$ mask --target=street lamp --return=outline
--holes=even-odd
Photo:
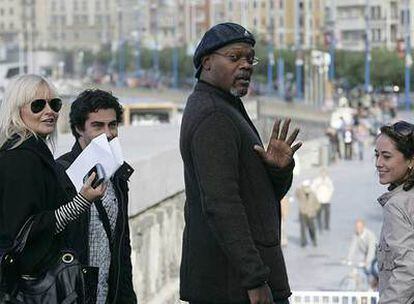
[[[335,20],[336,10],[335,1],[337,0],[331,0],[330,25],[330,32],[329,39],[330,37],[329,53],[330,57],[329,74],[329,80],[333,81],[335,77],[335,51],[336,45],[335,24]]]
[[[405,106],[407,111],[410,110],[410,70],[412,63],[411,51],[410,26],[410,17],[409,4],[409,0],[405,0],[405,16],[404,20],[405,30],[405,81]]]
[[[300,0],[296,0],[295,5],[295,40],[296,58],[295,62],[296,70],[295,68],[296,80],[296,90],[297,90],[296,94],[298,99],[302,99],[303,97],[302,86],[302,68],[304,63],[303,60],[303,53],[300,46],[300,21],[299,23],[300,15]]]
[[[174,88],[178,88],[178,76],[179,78],[178,71],[179,61],[178,46],[177,25],[178,27],[177,21],[178,13],[177,4],[174,5],[176,5],[172,10],[173,14],[172,19],[173,17],[173,36],[174,42],[172,52],[172,87]]]
[[[158,26],[159,28],[158,19],[158,8],[157,3],[152,3],[151,6],[152,12],[151,16],[154,20],[154,30],[155,32],[153,36],[154,36],[154,45],[152,51],[152,55],[153,69],[156,77],[158,78],[159,74],[159,50],[160,48],[158,39],[159,31]]]
[[[368,93],[370,92],[370,64],[371,60],[370,45],[370,34],[371,36],[370,29],[370,19],[369,15],[370,11],[370,1],[366,0],[365,11],[365,23],[366,21],[365,38],[365,92]]]
[[[267,78],[267,88],[268,94],[271,94],[273,90],[273,67],[275,64],[274,56],[273,39],[274,22],[273,15],[273,7],[271,2],[274,0],[269,0],[269,7],[268,34],[269,35],[268,42],[268,57]]]
[[[125,85],[125,41],[123,35],[122,15],[123,13],[123,1],[119,0],[118,15],[119,38],[118,45],[118,73],[117,86],[120,87],[124,87]]]
[[[278,90],[279,96],[280,98],[284,98],[285,94],[284,79],[284,60],[281,53],[281,48],[279,51],[279,54],[277,62],[277,72]]]
[[[141,70],[141,23],[141,17],[140,10],[141,8],[138,3],[134,8],[136,13],[137,26],[136,35],[136,51],[135,72],[135,76],[138,78]]]

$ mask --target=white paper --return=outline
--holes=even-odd
[[[114,138],[111,142],[108,142],[106,135],[103,134],[93,139],[90,143],[75,160],[72,164],[66,171],[67,174],[78,191],[79,192],[83,185],[83,179],[92,167],[99,163],[103,166],[107,180],[111,179],[110,178],[123,163],[123,157],[121,147],[118,138]]]

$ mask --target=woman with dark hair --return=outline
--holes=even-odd
[[[396,303],[413,303],[414,299],[414,182],[413,168],[414,164],[414,125],[404,121],[400,121],[392,125],[381,127],[379,136],[377,137],[375,150],[376,164],[380,184],[389,185],[388,192],[379,197],[378,201],[383,207],[384,220],[377,252],[379,273],[379,291],[381,304]]]

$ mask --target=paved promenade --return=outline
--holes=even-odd
[[[296,200],[290,205],[289,215],[287,225],[288,245],[285,251],[285,256],[292,290],[338,290],[340,280],[350,270],[339,262],[346,257],[352,236],[355,219],[360,218],[364,219],[368,228],[378,236],[380,231],[382,217],[381,208],[376,202],[376,198],[382,194],[386,189],[378,184],[373,162],[373,153],[369,153],[364,161],[342,161],[330,166],[328,170],[335,187],[331,208],[331,230],[318,233],[318,247],[314,247],[308,242],[308,247],[300,248],[300,238],[298,214],[298,206]],[[292,194],[295,188],[303,179],[315,177],[320,169],[316,168],[307,170],[297,177],[291,189]]]
[[[365,150],[365,160],[340,161],[328,168],[329,173],[333,181],[335,189],[331,207],[331,230],[318,233],[318,244],[316,248],[309,244],[304,248],[300,247],[300,238],[298,214],[298,206],[296,201],[290,204],[290,208],[287,225],[288,245],[284,251],[292,289],[305,291],[316,290],[326,291],[331,290],[338,290],[340,280],[349,272],[350,268],[341,264],[341,259],[346,257],[354,229],[354,220],[360,218],[365,219],[367,227],[373,231],[378,238],[380,233],[382,218],[382,212],[381,207],[376,200],[382,193],[386,192],[386,187],[379,185],[374,163],[374,146]],[[295,187],[305,179],[315,177],[321,169],[316,168],[304,170],[295,178],[290,193],[294,193]],[[400,113],[400,119],[412,120],[412,114],[406,113]]]

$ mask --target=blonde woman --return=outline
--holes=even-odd
[[[76,197],[72,201],[67,200],[58,180],[53,156],[49,146],[53,145],[56,132],[56,126],[62,102],[52,84],[43,77],[35,75],[22,75],[12,80],[6,89],[4,97],[0,105],[0,256],[12,243],[17,233],[28,218],[34,215],[34,223],[25,247],[29,248],[18,261],[21,274],[37,275],[41,273],[55,262],[56,256],[62,247],[62,239],[61,234],[68,222],[74,219],[87,209],[94,200],[102,196],[106,185],[101,185],[95,189],[90,186],[94,176],[90,177]],[[51,299],[51,303],[57,303],[57,299]]]

